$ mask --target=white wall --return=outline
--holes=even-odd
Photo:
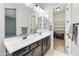
[[[46,10],[49,16],[49,24],[52,25],[52,29],[50,33],[51,33],[51,48],[49,49],[53,49],[54,45],[53,47],[53,7],[52,7],[45,9],[45,12]]]
[[[73,3],[72,6],[72,23],[79,23],[79,3]]]
[[[72,23],[79,23],[79,3],[73,3],[72,6]],[[79,56],[79,47],[77,47],[77,46],[73,41],[72,43],[72,55],[74,55]]]
[[[14,10],[17,6],[17,3],[4,3],[4,7],[7,8],[14,8]]]
[[[31,8],[26,7],[25,4],[20,4],[19,6],[18,4],[16,11],[17,23],[17,35],[21,34],[21,28],[22,26],[29,27],[31,22],[29,21],[31,21],[31,17],[34,12]]]
[[[2,3],[0,3],[0,56],[3,55],[5,55],[5,50],[3,42],[4,44],[4,37],[5,33],[4,35],[5,28],[4,25],[5,25],[4,21],[5,23],[4,11],[4,4]]]
[[[22,26],[29,27],[30,25],[30,23],[31,17],[34,12],[31,8],[27,7],[26,7],[24,3],[6,3],[5,6],[5,8],[12,8],[16,9],[16,29],[17,33],[15,34],[20,35],[21,33],[21,28]]]
[[[5,35],[5,8],[11,8],[16,9],[16,29],[17,33],[15,34],[20,35],[21,33],[21,27],[24,26],[30,26],[30,23],[31,17],[34,13],[34,11],[30,8],[26,7],[24,3],[11,3],[13,4],[9,3],[3,4],[0,3],[0,55],[5,55],[6,54],[4,44],[5,37],[4,39]]]

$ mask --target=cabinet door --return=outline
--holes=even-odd
[[[31,56],[41,56],[42,54],[42,45],[39,46],[33,50],[31,52]]]
[[[47,43],[47,49],[51,48],[50,47],[50,37],[48,37],[47,41],[46,39]]]
[[[12,54],[14,56],[22,56],[28,52],[29,52],[29,46],[26,47],[21,49],[17,51]]]
[[[46,53],[47,49],[47,43],[46,39],[47,38],[43,39],[43,55]]]
[[[71,4],[67,4],[66,6],[65,13],[65,19],[66,17],[65,24],[65,42],[66,54],[67,52],[70,56],[71,54],[71,45],[72,33],[72,24],[71,20],[72,22],[71,15]],[[75,18],[76,18],[76,17],[75,16]]]
[[[45,54],[50,47],[50,36],[49,36],[43,39],[43,56]]]
[[[34,43],[30,45],[30,50],[32,50],[37,47],[37,42]]]

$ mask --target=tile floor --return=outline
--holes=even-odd
[[[49,49],[47,53],[46,52],[45,56],[68,56],[65,51],[65,47],[64,49],[65,45],[64,40],[60,39],[55,39],[54,42],[54,51],[53,49]]]

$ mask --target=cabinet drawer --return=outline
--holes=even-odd
[[[39,45],[39,46],[32,50],[23,56],[41,56],[42,54],[42,45]]]
[[[19,50],[14,53],[13,52],[13,56],[21,56],[28,52],[29,52],[29,46],[24,48],[23,48]]]
[[[38,40],[38,45],[41,45],[42,44],[42,40],[40,40],[39,42]]]
[[[43,41],[45,41],[51,38],[49,37],[51,36],[46,36],[48,37],[43,38]]]
[[[42,45],[39,46],[33,50],[31,52],[31,56],[41,56],[42,54]]]
[[[37,47],[37,42],[34,43],[30,45],[30,50],[35,49],[33,48]]]
[[[50,48],[50,37],[47,41],[48,48]]]

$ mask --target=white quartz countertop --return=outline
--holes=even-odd
[[[12,53],[20,49],[33,43],[40,40],[45,37],[50,35],[50,32],[45,33],[47,32],[42,33],[41,35],[37,34],[28,35],[27,39],[22,40],[24,39],[21,37],[17,37],[7,38],[4,40],[4,44],[7,49],[9,53]]]

